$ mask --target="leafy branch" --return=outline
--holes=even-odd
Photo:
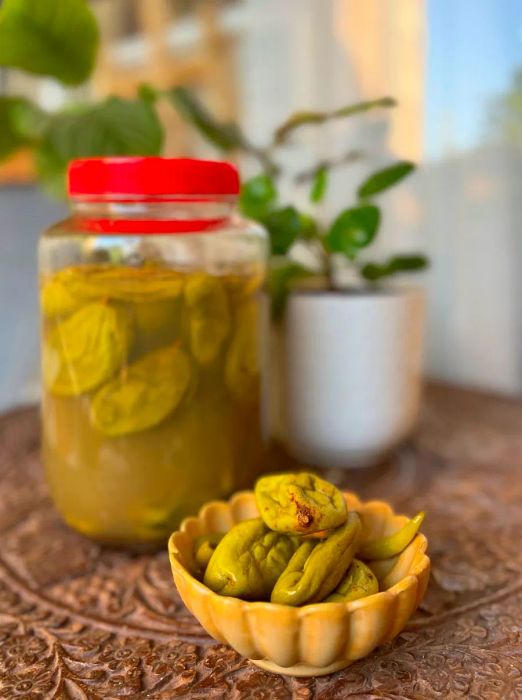
[[[279,167],[272,159],[269,149],[256,146],[250,142],[241,129],[235,122],[224,123],[217,120],[194,95],[191,91],[184,87],[178,86],[164,93],[184,119],[198,130],[205,139],[225,153],[236,150],[241,151],[257,159],[263,170],[272,175],[278,175]]]

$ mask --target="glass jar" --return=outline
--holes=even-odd
[[[138,158],[76,160],[69,168],[69,188],[73,215],[44,232],[40,247],[43,400],[42,405],[44,463],[49,486],[59,512],[70,526],[91,538],[114,544],[162,542],[185,516],[195,512],[202,503],[250,485],[262,469],[264,448],[261,407],[260,339],[265,315],[261,292],[268,248],[264,231],[257,224],[239,218],[234,209],[239,187],[237,171],[228,163],[182,159]]]

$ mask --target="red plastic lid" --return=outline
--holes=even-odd
[[[107,158],[92,158],[75,160],[70,163],[68,171],[68,190],[71,197],[122,196],[126,198],[160,196],[237,195],[239,191],[239,176],[235,166],[227,162],[187,159],[152,157],[109,157]]]

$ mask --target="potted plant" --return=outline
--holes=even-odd
[[[273,326],[271,360],[272,430],[286,445],[293,456],[305,462],[325,466],[366,466],[374,463],[398,444],[411,431],[418,413],[421,383],[422,345],[425,311],[424,294],[417,288],[390,285],[390,279],[400,273],[419,271],[427,266],[426,257],[416,254],[401,255],[377,262],[368,260],[368,250],[378,234],[381,212],[374,199],[411,173],[415,165],[400,161],[369,176],[357,188],[354,202],[331,220],[321,222],[291,206],[280,206],[274,176],[262,174],[247,182],[243,187],[242,206],[244,213],[261,221],[270,232],[273,256],[269,284],[271,296]],[[329,170],[337,163],[323,162],[311,171],[310,201],[316,205],[326,194]],[[307,251],[307,266],[299,262],[295,252]],[[295,117],[286,124],[295,128],[304,121]]]
[[[398,273],[418,271],[428,264],[422,255],[399,255],[377,263],[366,256],[379,231],[381,212],[374,198],[413,172],[413,163],[397,162],[367,177],[358,187],[353,202],[330,221],[324,221],[313,209],[326,197],[330,170],[362,156],[352,151],[337,159],[324,161],[293,177],[295,184],[309,186],[311,210],[303,211],[280,201],[279,184],[287,175],[279,162],[279,154],[302,125],[316,125],[396,105],[389,97],[350,105],[330,112],[299,111],[278,127],[266,148],[253,144],[237,124],[219,122],[184,86],[162,91],[143,84],[134,99],[113,98],[77,103],[53,112],[45,111],[24,97],[0,97],[0,161],[21,148],[32,150],[41,183],[55,194],[63,193],[66,165],[73,158],[107,155],[160,155],[163,147],[163,128],[156,111],[158,101],[168,100],[183,118],[222,153],[246,155],[256,160],[262,172],[244,184],[240,204],[244,214],[261,222],[269,232],[272,254],[269,288],[274,325],[272,400],[275,430],[297,457],[316,464],[356,466],[373,462],[407,435],[416,417],[419,399],[424,301],[421,291],[388,285],[388,280]],[[35,16],[32,0],[4,0],[0,8],[0,65],[49,76],[69,87],[84,83],[92,73],[98,46],[98,27],[86,0],[48,0]],[[295,253],[306,250],[308,263],[304,264]]]

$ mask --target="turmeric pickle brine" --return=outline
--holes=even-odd
[[[69,188],[73,205],[73,216],[44,233],[40,248],[40,294],[42,325],[43,448],[46,473],[56,506],[68,524],[90,537],[113,544],[159,543],[188,515],[209,499],[220,498],[255,481],[263,465],[264,440],[261,417],[261,335],[265,309],[261,289],[264,281],[266,245],[263,229],[234,215],[234,201],[239,185],[235,169],[226,163],[150,158],[76,160],[69,170]]]

